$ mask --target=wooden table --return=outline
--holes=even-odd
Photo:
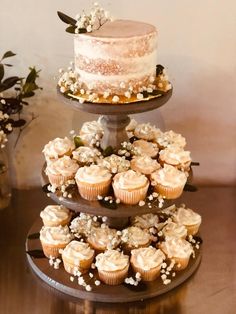
[[[172,291],[160,297],[141,302],[123,304],[95,303],[84,300],[75,300],[49,287],[32,273],[26,259],[24,244],[27,233],[29,229],[41,210],[52,201],[45,196],[41,189],[37,189],[25,191],[14,191],[11,207],[0,211],[0,246],[1,250],[0,265],[0,314],[32,314],[89,313],[138,313],[205,314],[217,313],[232,314],[236,313],[236,243],[235,239],[236,231],[236,187],[201,187],[197,193],[185,193],[184,198],[186,204],[190,207],[197,210],[203,217],[203,223],[201,227],[201,234],[204,240],[203,249],[203,258],[199,269],[188,281]]]

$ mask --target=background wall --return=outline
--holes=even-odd
[[[100,4],[118,18],[134,19],[148,22],[155,25],[159,32],[159,62],[167,67],[170,79],[174,87],[174,93],[172,99],[160,110],[135,116],[139,121],[149,121],[167,129],[172,129],[183,134],[187,138],[188,148],[192,153],[192,158],[202,164],[195,170],[195,181],[204,184],[236,184],[236,22],[236,2],[232,0],[201,0],[197,1],[181,0],[164,1],[156,0],[138,1],[134,0],[104,1],[100,0]],[[38,116],[23,133],[15,150],[13,147],[15,136],[11,136],[10,145],[14,186],[23,187],[35,186],[40,184],[40,171],[43,161],[41,150],[48,141],[58,136],[66,136],[71,129],[78,130],[83,122],[97,117],[67,108],[58,101],[55,89],[57,80],[58,68],[69,66],[69,61],[73,59],[73,36],[64,32],[65,26],[57,17],[56,13],[57,9],[73,16],[85,9],[89,9],[92,2],[80,0],[35,1],[29,0],[14,1],[14,5],[9,0],[0,0],[0,55],[7,50],[11,50],[17,53],[14,63],[14,69],[18,75],[26,75],[26,68],[30,65],[35,65],[42,70],[40,77],[40,83],[44,89],[35,98],[30,100],[31,105],[26,112],[26,116],[33,112]]]

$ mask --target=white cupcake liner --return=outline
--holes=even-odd
[[[125,204],[134,205],[139,203],[139,201],[144,200],[146,196],[149,185],[150,184],[148,184],[143,187],[131,191],[119,189],[115,184],[113,184],[113,188],[114,192],[116,198],[120,199],[121,202]]]

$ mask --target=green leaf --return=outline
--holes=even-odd
[[[14,65],[4,63],[4,65],[8,67],[12,67]]]
[[[0,86],[0,92],[1,92],[10,88],[14,86],[20,79],[20,78],[16,76],[11,76],[13,77],[10,77],[4,80]]]
[[[0,83],[3,78],[4,76],[4,67],[1,63],[0,66]]]
[[[109,201],[105,201],[104,199],[100,200],[99,201],[100,205],[104,207],[112,210],[116,210],[118,207],[117,203],[114,201],[111,203]]]
[[[75,31],[76,27],[72,25],[70,25],[70,26],[66,28],[66,32],[73,34],[75,34]]]
[[[157,66],[156,64],[156,76],[158,76],[158,75],[163,73],[164,67],[162,65],[158,64]]]
[[[5,52],[1,60],[3,60],[3,59],[11,57],[17,55],[11,51],[6,51],[8,52]]]
[[[75,136],[74,139],[74,143],[76,147],[77,148],[81,146],[84,146],[84,144],[82,140],[79,136]]]
[[[114,152],[114,150],[112,146],[109,146],[103,150],[102,155],[105,157],[107,157],[113,154]]]
[[[64,23],[68,24],[73,25],[75,26],[77,21],[69,16],[59,11],[57,11],[57,13],[59,17]]]
[[[87,32],[86,28],[79,28],[79,33],[87,33]]]
[[[35,68],[31,68],[30,71],[30,72],[27,77],[26,79],[26,83],[32,83],[32,82],[34,83],[37,77],[38,77],[37,72]]]

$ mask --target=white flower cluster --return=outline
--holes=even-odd
[[[60,78],[58,82],[58,84],[60,87],[60,91],[63,93],[70,91],[73,93],[75,93],[80,89],[81,85],[79,81],[79,77],[78,74],[71,70],[67,71],[69,72],[64,72],[62,71],[64,70],[59,70],[59,72],[63,72],[63,73]]]
[[[7,136],[2,129],[0,132],[0,144],[1,148],[4,148],[5,147],[5,143],[9,140],[7,140]]]
[[[77,28],[75,29],[75,33],[80,33],[80,29],[85,29],[87,33],[88,32],[91,32],[96,30],[100,28],[106,22],[111,20],[109,12],[106,11],[97,4],[99,3],[94,3],[94,6],[89,14],[82,13],[84,14],[80,15],[77,15],[76,18],[77,22],[76,24]]]

